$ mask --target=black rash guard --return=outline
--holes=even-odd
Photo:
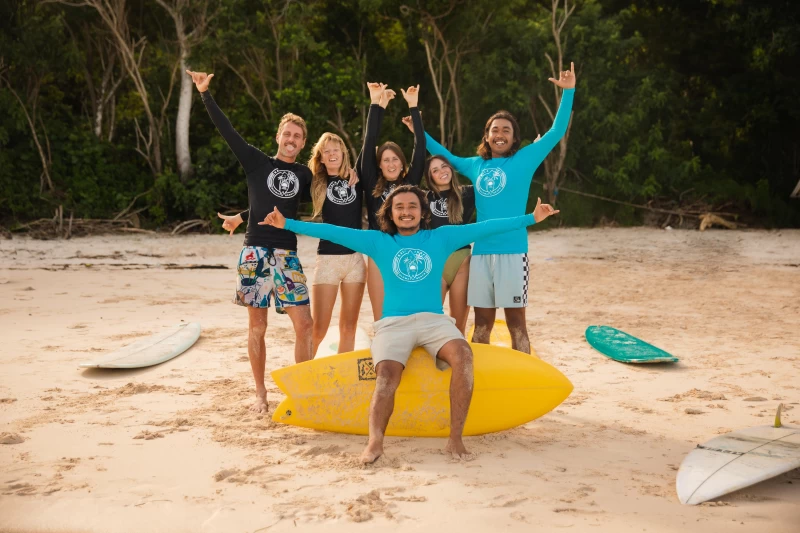
[[[338,226],[356,229],[362,229],[361,220],[363,189],[360,180],[354,187],[349,187],[347,179],[343,179],[337,176],[329,176],[326,196],[322,210],[322,222]],[[327,240],[321,239],[318,248],[318,255],[342,255],[355,253],[353,250]]]
[[[378,181],[379,172],[376,150],[377,142],[385,109],[378,105],[373,103],[370,107],[362,151],[356,163],[356,169],[363,184],[369,224],[369,229],[379,230],[376,214],[392,190],[400,185],[414,185],[419,186],[425,166],[426,142],[421,115],[417,106],[410,109],[414,130],[415,142],[410,167],[404,179],[389,183],[387,188],[379,198],[372,195]]]
[[[287,163],[265,154],[245,141],[233,127],[228,119],[213,99],[209,91],[201,93],[202,99],[213,122],[237,158],[246,173],[248,188],[248,197],[249,211],[253,214],[252,223],[248,219],[244,245],[278,249],[297,250],[297,236],[292,232],[267,225],[258,225],[275,206],[287,218],[296,218],[301,197],[308,197],[312,174],[307,166],[297,163]]]
[[[361,214],[363,191],[360,180],[354,187],[349,187],[348,180],[335,176],[328,176],[326,196],[321,213],[323,223],[355,229],[361,229]],[[344,255],[356,253],[353,250],[327,240],[321,239],[317,251],[318,255]],[[248,210],[239,214],[245,222],[249,220]]]
[[[436,192],[429,190],[426,193],[431,211],[431,229],[435,229],[439,227],[451,224],[448,217],[448,199],[450,190],[445,190]],[[470,185],[468,186],[461,186],[461,197],[463,209],[462,222],[459,224],[469,224],[475,211],[475,202],[474,187]],[[467,245],[460,249],[468,249],[471,247]]]

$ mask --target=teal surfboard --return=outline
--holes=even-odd
[[[678,358],[652,345],[624,332],[608,326],[589,326],[585,332],[585,336],[590,345],[603,354],[614,360],[627,363],[658,363],[677,362]]]

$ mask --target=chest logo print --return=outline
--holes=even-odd
[[[300,182],[298,178],[292,171],[288,170],[274,169],[269,175],[267,179],[267,184],[270,191],[276,196],[280,198],[291,198],[297,195],[299,190]]]
[[[416,282],[421,281],[427,277],[432,268],[432,261],[429,255],[425,251],[412,248],[403,248],[397,252],[393,260],[393,272],[400,280],[408,282]]]
[[[492,197],[497,195],[505,188],[507,179],[504,171],[499,168],[485,168],[480,174],[476,183],[476,189],[481,196],[488,197]]]

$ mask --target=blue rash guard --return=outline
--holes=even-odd
[[[512,156],[486,160],[480,157],[463,158],[455,156],[426,133],[427,150],[433,155],[445,156],[458,172],[471,180],[474,185],[478,222],[521,215],[525,213],[531,182],[535,171],[549,153],[566,133],[570,118],[575,89],[563,90],[562,99],[553,126],[541,139],[521,149]],[[473,255],[505,254],[520,254],[528,252],[527,231],[522,227],[511,234],[505,235],[493,235],[476,241],[473,250]]]
[[[420,230],[413,235],[405,236],[399,234],[391,235],[382,231],[354,229],[320,223],[301,222],[293,219],[287,219],[285,229],[293,232],[331,241],[369,256],[375,261],[382,275],[385,294],[382,318],[404,316],[424,312],[443,314],[441,291],[441,282],[444,266],[451,253],[470,242],[493,235],[504,235],[535,223],[533,214],[523,216],[493,220],[475,224],[443,226],[434,230]]]

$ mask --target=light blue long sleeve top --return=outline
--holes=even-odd
[[[405,236],[399,234],[391,235],[382,231],[353,229],[321,223],[309,223],[287,218],[285,229],[293,232],[331,241],[369,256],[375,261],[382,275],[385,295],[381,318],[403,316],[424,312],[443,314],[441,282],[444,266],[451,253],[467,244],[492,235],[497,235],[501,238],[535,223],[533,214],[511,218],[499,219],[473,224],[443,226],[434,230],[420,230],[413,235]]]
[[[478,222],[521,215],[525,213],[531,182],[537,168],[565,134],[569,124],[575,89],[563,90],[561,102],[551,129],[537,141],[517,151],[513,156],[486,160],[478,156],[466,158],[455,156],[426,133],[426,143],[428,151],[432,154],[446,157],[459,173],[471,180],[474,186]],[[523,226],[510,235],[491,235],[475,241],[472,255],[505,254],[527,253],[528,249],[527,232]]]

